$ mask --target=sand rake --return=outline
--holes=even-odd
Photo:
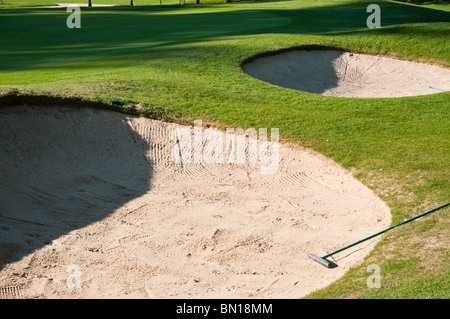
[[[356,245],[380,235],[396,227],[403,225],[428,214],[432,213],[445,207],[450,205],[450,202],[440,206],[412,218],[390,227],[384,230],[365,238],[347,246],[335,251],[328,254],[322,257],[319,257],[311,253],[307,254],[309,258],[328,268],[334,268],[338,266],[331,261],[327,260],[326,258],[343,251]]]

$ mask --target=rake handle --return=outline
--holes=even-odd
[[[377,233],[345,247],[328,254],[322,257],[324,259],[330,256],[347,249],[363,242],[370,239],[380,235],[394,228],[402,225],[412,221],[419,218],[450,205],[450,203],[445,203],[447,204],[442,205],[431,210],[414,217],[391,227]]]

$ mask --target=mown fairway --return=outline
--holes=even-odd
[[[68,29],[65,22],[69,14],[65,9],[32,8],[27,5],[49,5],[49,1],[4,1],[9,4],[0,6],[0,93],[9,97],[41,95],[60,97],[73,97],[104,102],[117,109],[162,119],[192,124],[195,118],[219,127],[279,127],[281,139],[313,149],[337,161],[378,194],[392,209],[393,225],[449,201],[450,124],[450,93],[445,92],[428,96],[386,99],[359,99],[327,97],[280,88],[254,79],[243,73],[240,66],[243,61],[259,53],[292,47],[311,45],[332,47],[372,54],[379,54],[450,67],[450,14],[448,5],[425,7],[407,5],[391,1],[253,1],[225,4],[160,6],[158,1],[135,2],[136,6],[130,7],[127,1],[94,1],[94,3],[116,3],[124,6],[81,9],[81,29]],[[388,233],[363,264],[329,287],[310,296],[317,298],[449,298],[450,210],[446,209]],[[381,29],[366,28],[366,8],[369,3],[378,3],[381,8]],[[381,266],[382,284],[381,289],[367,289],[367,265],[374,263]]]

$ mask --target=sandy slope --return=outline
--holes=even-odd
[[[355,54],[349,52],[329,50],[294,50],[256,59],[244,65],[243,70],[254,78],[283,87],[302,91],[330,96],[369,98],[415,96],[439,93],[443,90],[450,90],[450,69],[424,64],[371,55]]]
[[[183,298],[195,297],[222,298],[226,297],[297,298],[333,282],[352,266],[361,263],[378,239],[372,240],[336,256],[337,268],[328,270],[307,258],[307,252],[322,255],[386,228],[390,223],[390,210],[381,200],[338,165],[318,154],[290,145],[280,145],[278,170],[273,174],[261,174],[260,164],[216,164],[174,163],[171,156],[175,143],[172,133],[177,125],[100,110],[87,109],[28,107],[0,108],[0,297],[51,298]]]

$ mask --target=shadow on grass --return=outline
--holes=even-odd
[[[369,2],[353,2],[335,5],[285,10],[266,10],[217,11],[220,6],[202,6],[202,12],[195,6],[170,6],[112,7],[82,9],[81,22],[81,29],[68,29],[65,22],[69,14],[63,9],[31,9],[3,10],[0,25],[3,33],[0,42],[0,71],[16,71],[58,66],[73,62],[90,60],[109,55],[124,53],[134,53],[151,48],[163,48],[169,45],[188,43],[199,43],[224,36],[254,35],[271,33],[319,35],[328,34],[353,34],[367,32],[366,20],[368,15],[366,9]],[[388,2],[380,2],[383,27],[396,26],[395,32],[406,33],[411,32],[399,25],[412,23],[450,22],[450,13],[431,9]],[[233,10],[230,6],[226,9]]]

